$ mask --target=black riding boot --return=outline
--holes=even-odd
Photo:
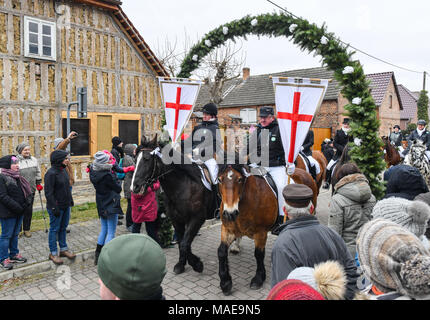
[[[95,250],[95,255],[94,264],[97,265],[99,256],[101,251],[103,247],[103,245],[101,245],[97,244],[96,251]]]
[[[316,181],[316,167],[314,166],[310,166],[309,168],[309,172],[314,180]]]
[[[274,235],[279,235],[279,234],[281,230],[281,226],[283,225],[284,221],[284,216],[278,215],[277,219],[271,230],[271,233]]]
[[[331,181],[332,172],[333,168],[330,168],[332,169],[326,171],[326,177],[323,187],[323,189],[329,189]]]

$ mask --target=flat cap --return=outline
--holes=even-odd
[[[305,185],[301,184],[290,184],[285,186],[282,193],[285,200],[290,206],[300,208],[308,206],[313,197],[313,193],[312,189]]]
[[[265,117],[270,115],[274,115],[274,111],[272,107],[261,107],[259,111],[260,111],[260,117]]]

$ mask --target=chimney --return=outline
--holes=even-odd
[[[250,68],[246,67],[245,67],[243,69],[243,79],[244,81],[248,79],[250,75]]]

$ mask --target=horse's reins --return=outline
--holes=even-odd
[[[156,163],[155,156],[157,156],[156,149],[153,150],[148,148],[143,148],[142,151],[151,151],[151,155],[154,159],[154,163],[152,172],[150,176],[144,181],[145,185],[145,190],[146,188],[146,186],[150,186],[162,177],[174,170],[172,169],[170,169],[163,173],[157,176],[155,176],[157,164]]]

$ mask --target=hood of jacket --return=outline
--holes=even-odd
[[[62,162],[65,160],[69,153],[67,151],[63,150],[56,150],[52,152],[50,156],[50,161],[52,166],[57,166],[57,167],[61,166]]]
[[[368,181],[363,174],[354,174],[343,177],[335,186],[335,193],[341,194],[343,196],[355,202],[361,203],[365,203],[371,198],[372,194]]]
[[[90,179],[92,183],[96,184],[100,182],[105,176],[110,175],[111,175],[111,171],[112,165],[107,164],[106,166],[105,164],[106,170],[94,170],[94,165],[91,166],[90,173]]]
[[[125,154],[130,156],[133,157],[133,152],[136,147],[132,144],[126,144],[123,149]]]

